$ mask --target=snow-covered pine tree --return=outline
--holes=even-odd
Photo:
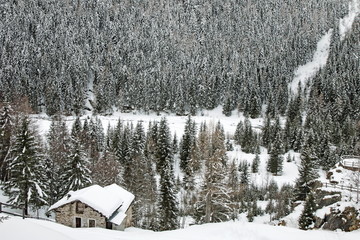
[[[0,181],[4,181],[7,180],[8,176],[7,160],[10,156],[12,141],[12,137],[14,130],[14,115],[13,117],[14,112],[10,104],[5,104],[2,108],[0,112]]]
[[[44,178],[44,160],[41,154],[40,144],[34,127],[27,116],[26,116],[21,119],[20,124],[17,129],[16,138],[12,152],[11,157],[8,162],[9,178],[4,185],[4,193],[9,196],[9,203],[25,209],[25,214],[28,214],[29,207],[38,208],[43,205],[47,204],[46,199],[47,197],[45,192],[46,188]]]
[[[157,151],[156,156],[157,158],[158,170],[160,174],[160,182],[159,211],[161,212],[159,222],[160,230],[169,230],[176,229],[179,225],[177,220],[178,214],[178,206],[177,199],[175,194],[175,190],[173,166],[173,156],[171,148],[170,136],[170,132],[166,118],[162,118],[159,124],[158,132]]]
[[[69,133],[65,122],[61,116],[55,115],[52,119],[49,131],[47,135],[48,144],[47,155],[46,163],[49,170],[48,182],[51,189],[49,192],[49,203],[51,204],[58,200],[62,195],[64,193],[61,193],[62,185],[60,179],[62,173],[68,157],[70,153],[70,142],[71,144]]]
[[[299,84],[297,94],[294,98],[290,100],[286,116],[286,123],[284,131],[285,147],[285,151],[292,149],[296,151],[299,151],[301,147],[300,142],[301,144],[301,140],[302,120],[302,91],[300,83]]]
[[[116,155],[116,160],[119,161],[119,162],[123,169],[122,178],[123,182],[122,183],[129,191],[133,183],[134,179],[133,180],[134,174],[134,169],[132,165],[131,152],[132,154],[132,140],[133,134],[132,127],[129,123],[124,126],[124,128],[122,132],[121,140],[119,146],[118,145]]]
[[[76,117],[75,121],[72,126],[71,133],[71,137],[74,138],[74,137],[79,138],[81,139],[82,137],[83,127],[81,123],[80,117]]]
[[[231,203],[232,211],[233,212],[231,218],[233,220],[237,218],[238,211],[239,207],[240,194],[240,190],[239,186],[240,182],[240,178],[237,164],[236,163],[234,159],[229,166],[227,183],[227,187],[228,187],[230,191],[229,194]]]
[[[249,171],[249,166],[247,162],[245,161],[243,166],[242,169],[240,179],[240,184],[242,184],[244,186],[248,185],[250,180]]]
[[[89,167],[90,163],[89,162],[88,157],[85,152],[82,143],[81,145],[80,137],[72,135],[71,140],[70,153],[69,155],[61,176],[61,181],[63,186],[62,191],[62,195],[67,194],[70,190],[75,191],[88,186],[92,183],[91,174]],[[76,126],[76,121],[73,126]]]
[[[188,168],[188,164],[190,153],[190,151],[195,140],[195,135],[196,131],[195,126],[195,122],[192,120],[190,114],[185,124],[185,126],[184,133],[182,137],[181,142],[179,153],[180,153],[180,166],[182,170],[186,173],[186,171]]]
[[[129,163],[126,167],[124,174],[124,178],[126,178],[126,188],[136,196],[134,204],[134,221],[137,226],[141,226],[146,209],[147,206],[143,206],[142,200],[147,197],[143,195],[146,191],[143,190],[146,188],[146,182],[145,175],[148,171],[144,152],[146,139],[144,130],[141,122],[137,122],[132,138],[131,143]],[[143,210],[142,207],[146,207]]]
[[[231,116],[232,110],[233,110],[232,106],[231,99],[230,97],[227,97],[223,106],[223,108],[222,112],[224,115],[228,117]]]
[[[112,150],[115,154],[115,156],[119,156],[119,153],[120,145],[123,133],[122,134],[123,129],[123,125],[120,118],[119,118],[112,134],[111,143],[111,152]],[[117,160],[119,160],[118,158]]]
[[[240,144],[243,151],[247,153],[255,153],[257,149],[257,137],[256,133],[252,130],[252,126],[250,121],[247,117],[244,122],[244,131],[242,135]]]
[[[272,132],[271,123],[271,119],[267,114],[264,120],[264,126],[262,128],[262,136],[261,134],[262,145],[267,148],[269,152],[271,149],[271,144],[270,144],[272,139],[271,138],[271,130]]]
[[[282,155],[283,151],[282,132],[282,130],[280,126],[280,121],[278,116],[276,120],[274,127],[273,126],[274,141],[272,145],[270,153],[270,157],[267,164],[267,171],[270,172],[276,176],[281,175],[283,166],[283,160],[284,160]]]
[[[299,177],[296,181],[295,186],[295,199],[298,200],[305,200],[308,194],[311,190],[314,182],[317,178],[318,177],[317,168],[317,159],[309,146],[305,142],[305,146],[303,148],[301,155],[301,161],[299,169]],[[312,141],[312,140],[309,136],[311,136],[311,133],[309,133],[308,138],[307,142],[308,141]]]
[[[155,178],[155,167],[152,161],[146,158],[145,153],[146,138],[143,126],[141,122],[138,122],[135,128],[131,143],[132,144],[131,151],[131,163],[133,178],[132,184],[130,189],[134,194],[136,196],[134,206],[134,222],[136,226],[148,229],[156,229],[156,211],[158,211],[157,207],[157,188]]]
[[[299,222],[299,228],[303,230],[307,230],[312,228],[313,224],[315,223],[315,219],[316,203],[314,198],[314,194],[311,190],[307,195],[304,208],[302,214],[300,215]]]
[[[173,154],[177,154],[179,149],[179,147],[177,135],[175,131],[173,138],[172,145]]]
[[[255,158],[253,160],[251,165],[251,169],[252,173],[258,173],[259,170],[260,158],[258,153],[256,153]]]

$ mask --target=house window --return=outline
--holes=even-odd
[[[81,228],[81,218],[77,217],[75,219],[75,227],[77,228]]]
[[[96,225],[96,221],[94,219],[90,219],[89,218],[88,223],[89,228],[95,227]]]
[[[84,213],[85,205],[84,203],[80,202],[76,202],[76,213],[80,214]]]

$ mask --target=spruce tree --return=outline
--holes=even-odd
[[[260,158],[258,153],[256,153],[255,157],[252,162],[251,167],[252,173],[257,173],[259,170]]]
[[[1,109],[0,114],[0,181],[4,181],[7,180],[8,176],[8,171],[7,160],[10,156],[12,142],[12,138],[14,130],[14,112],[10,104],[7,104]]]
[[[170,132],[166,118],[162,118],[160,122],[158,127],[156,147],[156,153],[157,169],[160,174],[162,171],[163,166],[166,162],[170,160],[172,165],[173,161],[173,156],[171,148]]]
[[[304,208],[302,214],[300,215],[299,222],[299,228],[303,230],[307,230],[312,228],[312,226],[315,222],[315,218],[316,204],[313,193],[310,191],[307,196],[306,199]]]
[[[180,151],[180,168],[186,173],[185,171],[188,170],[188,164],[190,152],[193,144],[195,140],[195,123],[191,118],[189,115],[185,125],[184,133],[182,137],[180,148],[179,153]]]
[[[91,174],[89,167],[90,163],[82,145],[79,138],[75,136],[71,140],[70,154],[66,163],[63,170],[61,177],[63,186],[62,191],[62,195],[67,194],[70,190],[75,191],[88,186],[92,183]]]
[[[242,168],[240,180],[240,184],[244,185],[248,185],[250,180],[249,177],[250,179],[249,172],[249,166],[246,161]]]
[[[318,176],[316,164],[317,159],[308,147],[302,150],[301,159],[301,163],[299,169],[299,177],[296,181],[295,186],[296,200],[305,200],[307,196],[311,190],[314,182],[317,178]]]
[[[49,171],[50,169],[48,181],[52,189],[49,193],[49,201],[51,204],[57,201],[62,194],[62,185],[60,177],[61,176],[68,157],[70,153],[70,147],[71,139],[65,122],[61,116],[53,116],[49,131],[47,135],[48,144],[47,157],[46,161]]]
[[[244,131],[244,124],[241,120],[237,125],[234,135],[234,140],[236,144],[241,145],[243,137]]]
[[[178,206],[177,199],[175,195],[175,189],[173,167],[173,156],[171,148],[170,133],[166,118],[162,118],[159,124],[158,134],[157,149],[156,158],[157,156],[157,164],[158,170],[160,174],[160,191],[159,208],[161,213],[159,222],[160,230],[172,230],[178,228]]]
[[[232,106],[230,97],[228,97],[225,102],[223,106],[223,108],[222,112],[224,115],[228,117],[231,116],[233,108],[232,110]]]
[[[269,116],[267,115],[264,120],[264,126],[262,128],[262,143],[264,147],[268,148],[269,151],[271,143],[270,145],[272,139],[271,138],[271,120]]]
[[[173,170],[171,164],[171,159],[167,159],[164,163],[161,173],[160,184],[160,193],[159,208],[161,213],[161,217],[159,222],[160,230],[173,230],[179,227],[177,217],[178,219],[178,204],[174,189],[175,191],[174,176]]]
[[[12,151],[12,158],[8,161],[9,178],[4,185],[5,194],[9,196],[9,203],[25,209],[25,213],[27,216],[29,207],[39,208],[41,206],[47,204],[46,197],[46,190],[44,170],[44,160],[41,154],[40,146],[36,136],[36,132],[27,115],[21,119],[19,128],[18,126],[14,147]]]
[[[277,117],[275,124],[273,127],[273,138],[274,140],[271,149],[270,153],[270,157],[268,161],[267,168],[268,172],[270,172],[276,176],[281,174],[283,166],[283,157],[282,155],[283,151],[282,134],[282,130],[281,130],[279,117]]]

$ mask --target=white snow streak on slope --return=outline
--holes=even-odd
[[[330,42],[333,30],[331,28],[319,41],[317,44],[317,48],[315,53],[314,53],[312,61],[307,63],[307,64],[300,66],[295,70],[294,74],[295,76],[293,80],[290,84],[290,88],[292,92],[292,93],[296,94],[297,92],[299,82],[303,88],[304,87],[308,80],[315,76],[315,75],[320,69],[326,65],[327,59],[329,54]]]
[[[343,18],[339,20],[339,27],[340,39],[343,40],[348,32],[351,30],[352,26],[353,23],[356,17],[360,12],[360,1],[358,0],[352,0],[349,4],[349,13]]]

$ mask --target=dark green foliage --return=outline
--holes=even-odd
[[[11,147],[12,143],[11,139],[14,131],[14,112],[10,104],[5,104],[2,108],[0,112],[0,181],[4,181],[7,180],[8,176],[7,163],[8,165],[7,160],[10,156]]]
[[[244,133],[244,124],[241,120],[237,125],[234,135],[234,140],[236,144],[241,145],[242,139],[242,137]]]
[[[282,155],[283,151],[282,132],[282,130],[280,126],[280,122],[279,118],[277,118],[274,126],[273,127],[273,141],[271,144],[270,157],[267,164],[267,170],[276,176],[281,174],[283,166],[283,160],[284,160]]]
[[[190,115],[186,121],[184,133],[181,141],[179,153],[180,153],[180,168],[184,171],[186,175],[190,175],[188,164],[190,156],[190,152],[192,147],[195,142],[195,133],[196,135],[195,122],[191,119]]]
[[[157,168],[159,172],[160,176],[160,181],[159,212],[160,210],[159,230],[172,230],[177,228],[179,224],[177,219],[178,215],[178,205],[177,200],[175,194],[175,186],[173,168],[173,157],[170,140],[171,138],[169,129],[166,118],[162,118],[159,124],[158,133],[156,156],[157,160]]]
[[[313,193],[311,192],[309,192],[306,199],[304,209],[299,219],[299,228],[303,230],[307,230],[312,228],[312,226],[315,222],[315,218],[316,204]]]
[[[79,117],[76,117],[75,122],[73,124],[71,131],[71,137],[72,137],[81,138],[79,139],[83,138],[83,127],[82,125]],[[85,132],[89,132],[86,130],[87,128],[86,126]]]
[[[223,108],[222,113],[226,116],[228,117],[231,116],[232,110],[233,110],[231,102],[231,99],[229,98],[227,98],[223,106]]]
[[[177,154],[179,150],[179,148],[178,139],[176,133],[175,133],[173,138],[172,145],[173,154]]]
[[[302,107],[302,99],[301,97],[302,91],[300,86],[298,90],[298,95],[293,98],[289,103],[288,110],[287,109],[286,123],[284,132],[285,142],[285,151],[292,149],[295,151],[299,151],[301,149],[302,135],[302,111],[301,113]]]
[[[301,164],[299,168],[299,177],[296,181],[295,188],[295,195],[296,193],[295,199],[298,200],[305,200],[308,194],[311,190],[314,182],[316,180],[318,176],[316,164],[317,159],[314,156],[308,148],[305,148],[302,153],[301,156]]]
[[[171,148],[171,137],[170,132],[166,118],[162,118],[159,124],[157,132],[156,153],[155,153],[157,165],[157,170],[160,174],[162,170],[167,161],[171,162],[172,165],[173,161],[173,156]]]
[[[245,123],[240,122],[237,126],[234,136],[235,143],[241,145],[241,148],[244,152],[249,153],[255,153],[258,149],[259,145],[258,140],[258,136],[255,131],[252,130],[252,127],[249,119],[247,117],[244,122]]]
[[[252,173],[257,173],[259,169],[260,160],[259,155],[260,154],[256,153],[255,158],[253,160],[251,165],[251,169]]]
[[[171,164],[171,159],[168,159],[164,164],[161,174],[160,183],[160,192],[159,209],[161,213],[160,223],[160,230],[173,230],[178,228],[179,224],[177,219],[178,215],[178,205],[176,196],[174,191],[175,189],[174,176]]]
[[[250,179],[249,172],[249,164],[248,166],[247,162],[244,162],[241,170],[240,183],[240,184],[247,185],[249,184],[249,177]]]
[[[268,148],[269,149],[271,144],[272,138],[272,133],[271,120],[268,115],[267,115],[264,120],[264,125],[262,129],[262,144],[263,146]]]

